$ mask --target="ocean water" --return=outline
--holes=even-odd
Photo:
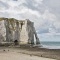
[[[52,41],[54,42],[46,41],[42,41],[41,43],[42,47],[41,48],[53,49],[60,49],[60,42],[56,42]]]
[[[60,34],[38,34],[39,39],[42,46],[41,48],[45,48],[52,49],[60,49]]]

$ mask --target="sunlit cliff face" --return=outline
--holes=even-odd
[[[4,25],[4,21],[0,21],[0,42],[3,41],[7,40],[6,39],[5,37],[6,33],[6,30]]]

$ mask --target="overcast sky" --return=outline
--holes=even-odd
[[[47,35],[45,34],[50,35],[60,35],[60,0],[0,0],[0,17],[12,17],[18,19],[28,19],[34,22],[36,30],[38,34],[42,34]]]

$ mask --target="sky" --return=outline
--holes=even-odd
[[[48,40],[51,41],[49,40],[54,41],[59,41],[60,39],[60,38],[57,38],[60,37],[60,0],[0,0],[0,17],[4,17],[15,18],[19,20],[23,20],[28,19],[32,21],[33,23],[34,21],[34,25],[40,39],[44,41]],[[56,39],[51,38],[53,37]],[[41,38],[45,38],[43,39],[41,39]],[[57,37],[55,37],[56,35]]]

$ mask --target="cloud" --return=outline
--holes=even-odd
[[[44,0],[43,2],[44,4],[49,10],[51,12],[57,16],[60,17],[59,14],[60,16],[60,0]]]
[[[1,1],[0,2],[0,10],[8,9],[9,7],[9,5],[8,4]]]

